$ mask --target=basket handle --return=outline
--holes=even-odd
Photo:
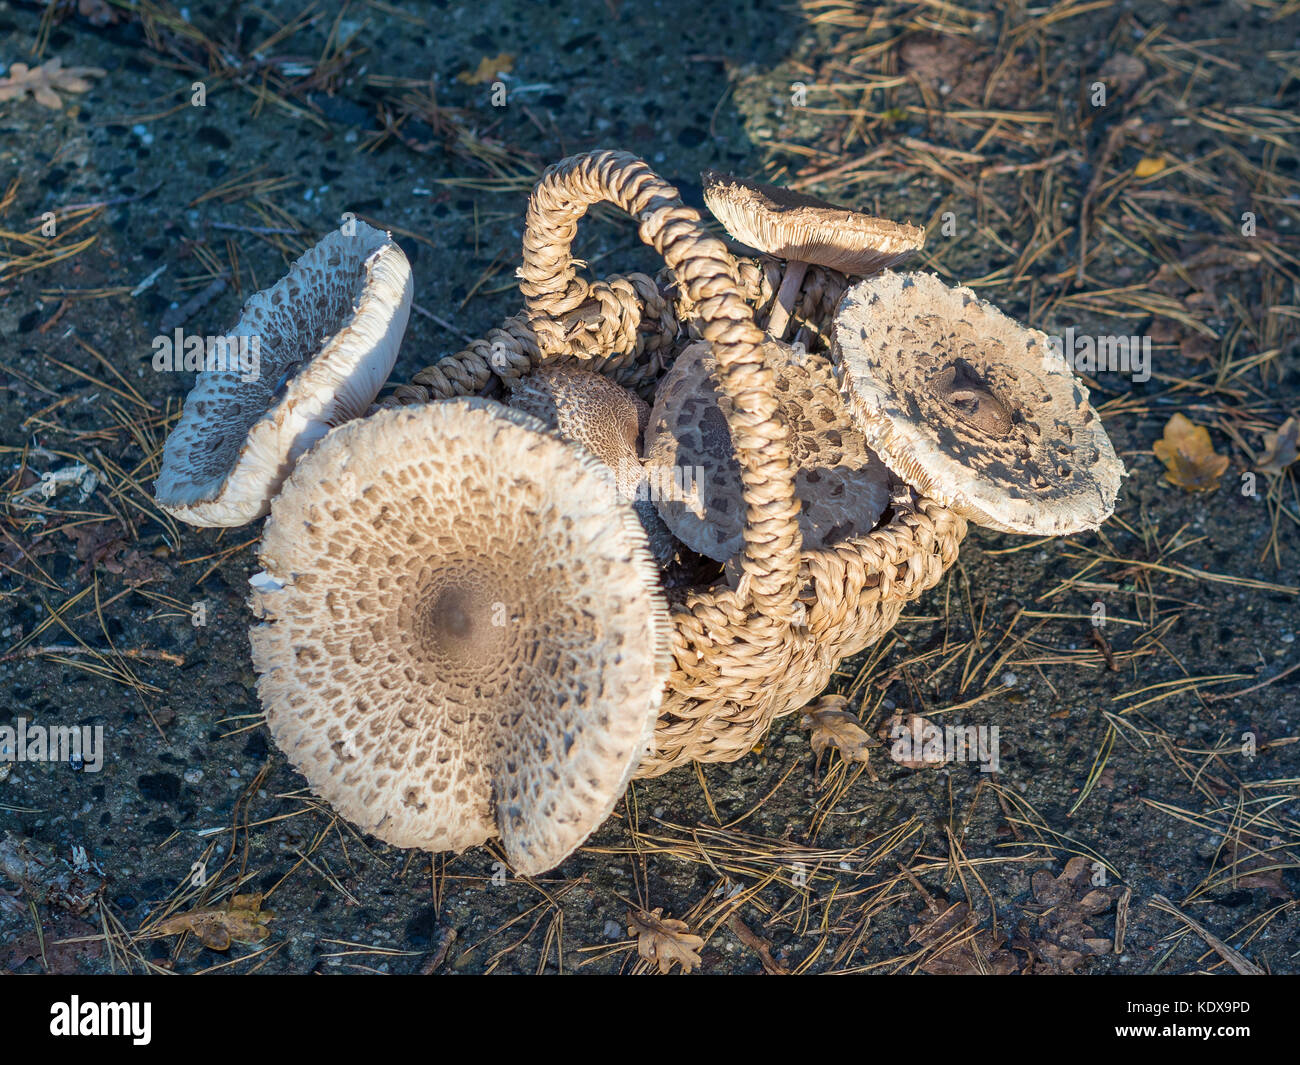
[[[780,416],[773,373],[762,361],[764,337],[740,291],[737,265],[722,241],[706,233],[698,212],[683,204],[676,189],[657,175],[640,159],[626,152],[603,150],[573,156],[550,167],[536,186],[527,211],[520,287],[541,351],[562,352],[564,340],[558,319],[590,297],[593,288],[578,277],[571,249],[580,218],[596,203],[609,202],[625,210],[639,224],[641,238],[661,255],[688,296],[702,338],[711,344],[721,388],[733,401],[727,420],[742,475],[746,514],[739,592],[750,599],[759,613],[780,624],[801,624],[803,610],[797,596],[801,539],[787,426]]]

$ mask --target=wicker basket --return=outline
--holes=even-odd
[[[674,666],[652,749],[636,775],[651,777],[691,761],[734,761],[754,748],[776,717],[800,708],[823,691],[840,660],[865,648],[893,627],[904,605],[935,585],[956,558],[967,523],[952,511],[897,482],[887,520],[872,533],[814,550],[802,546],[786,427],[778,416],[772,373],[759,354],[764,335],[754,321],[754,307],[772,300],[771,265],[751,260],[739,266],[722,241],[706,233],[698,213],[682,204],[676,190],[628,153],[599,151],[567,159],[547,170],[530,199],[519,275],[526,309],[483,340],[421,372],[394,394],[394,402],[417,402],[477,393],[495,374],[509,381],[543,361],[576,359],[647,395],[672,359],[680,314],[692,318],[692,333],[713,344],[721,386],[734,402],[727,418],[744,482],[746,525],[738,584],[672,590]],[[676,305],[652,278],[636,274],[591,284],[580,279],[570,250],[580,217],[602,201],[618,205],[639,222],[641,238],[663,256],[677,287]],[[813,336],[822,335],[845,281],[835,274],[820,280],[799,308]]]

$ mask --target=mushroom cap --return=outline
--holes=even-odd
[[[533,415],[566,439],[583,445],[623,480],[630,479],[633,486],[640,478],[641,462],[638,452],[638,441],[649,412],[647,405],[634,394],[603,375],[566,365],[540,367],[517,380],[508,401],[509,406]]]
[[[250,633],[260,696],[273,737],[313,788],[349,820],[395,846],[459,851],[499,835],[513,868],[530,876],[559,864],[608,816],[649,748],[672,660],[669,648],[670,621],[642,530],[630,508],[618,502],[610,472],[586,451],[547,432],[538,420],[489,400],[455,400],[382,411],[334,430],[302,458],[271,507],[250,603],[262,621]]]
[[[924,246],[925,231],[921,228],[856,212],[786,188],[750,181],[708,170],[702,174],[705,204],[730,235],[748,246],[783,259],[816,264],[853,276],[865,276],[897,264]]]
[[[239,526],[261,517],[298,457],[333,427],[363,415],[393,368],[409,314],[413,283],[407,258],[389,234],[355,220],[351,234],[335,229],[295,261],[281,281],[249,298],[226,342],[257,345],[258,371],[247,381],[238,366],[201,371],[165,446],[155,494],[159,506],[174,517],[196,526]]]
[[[691,549],[719,561],[727,561],[742,548],[745,508],[742,479],[727,421],[732,401],[718,387],[716,362],[706,341],[685,348],[659,386],[645,436],[646,464],[660,514],[673,534]],[[865,437],[852,426],[826,357],[769,340],[764,347],[765,362],[774,369],[780,411],[790,429],[796,493],[801,502],[800,526],[806,547],[817,548],[870,532],[889,503],[888,470],[868,448]]]
[[[1124,470],[1083,385],[1041,331],[1026,329],[965,287],[950,288],[933,275],[886,273],[853,286],[843,299],[834,323],[832,359],[854,422],[886,463],[922,493],[956,510],[975,523],[1001,531],[1060,536],[1097,527],[1111,515]]]
[[[620,494],[633,505],[647,535],[651,554],[660,565],[667,564],[676,553],[677,545],[645,489],[645,473],[637,446],[649,415],[649,407],[636,395],[605,376],[568,365],[542,366],[515,381],[508,405],[535,416],[564,439],[583,445],[615,473]]]

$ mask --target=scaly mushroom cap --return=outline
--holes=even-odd
[[[782,187],[749,181],[708,170],[702,176],[705,204],[733,238],[759,251],[788,260],[817,264],[853,276],[865,276],[897,264],[924,246],[925,229],[860,213]]]
[[[352,234],[334,230],[296,261],[282,280],[249,298],[227,340],[234,350],[242,336],[246,345],[257,342],[258,372],[248,381],[237,367],[201,371],[167,442],[154,494],[160,507],[178,519],[197,526],[239,526],[261,517],[298,457],[331,428],[364,414],[393,368],[409,314],[413,282],[406,257],[388,234],[355,220]]]
[[[853,286],[843,299],[834,324],[832,359],[855,424],[888,465],[922,493],[957,510],[974,523],[1002,531],[1059,536],[1098,527],[1111,514],[1124,470],[1083,386],[1042,332],[1026,329],[965,287],[949,288],[933,275],[888,273]]]
[[[251,605],[264,622],[250,630],[258,690],[273,738],[318,793],[358,826],[397,846],[460,851],[500,834],[513,868],[530,876],[559,864],[608,816],[648,749],[672,660],[668,643],[671,626],[642,530],[629,507],[618,502],[612,475],[589,453],[548,433],[537,419],[486,400],[455,400],[380,412],[334,430],[301,460],[274,502],[264,534]]]
[[[565,439],[583,445],[615,473],[621,497],[631,502],[645,530],[652,555],[660,565],[668,563],[678,548],[644,486],[645,474],[638,452],[638,443],[650,409],[638,396],[602,375],[570,366],[540,367],[516,381],[508,405],[532,415]]]
[[[701,342],[684,349],[658,388],[645,439],[646,464],[661,515],[676,537],[693,550],[719,561],[729,560],[742,547],[744,511],[743,484],[726,418],[731,401],[717,386],[715,360],[707,343]],[[802,504],[800,526],[806,547],[816,548],[870,532],[889,502],[888,472],[850,422],[828,361],[821,355],[797,351],[776,341],[766,342],[764,360],[774,369],[780,410],[791,431],[791,456],[796,468],[796,493]]]
[[[509,406],[533,415],[566,439],[583,445],[619,476],[620,488],[629,482],[632,489],[640,478],[641,462],[636,448],[642,427],[648,415],[647,405],[631,392],[600,374],[564,365],[540,367],[518,380],[508,400]]]

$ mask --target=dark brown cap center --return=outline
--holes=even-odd
[[[957,414],[965,424],[986,435],[997,437],[1005,436],[1011,430],[1012,420],[1010,409],[990,388],[970,364],[961,358],[943,370],[931,380],[930,386],[935,396],[946,406]]]

